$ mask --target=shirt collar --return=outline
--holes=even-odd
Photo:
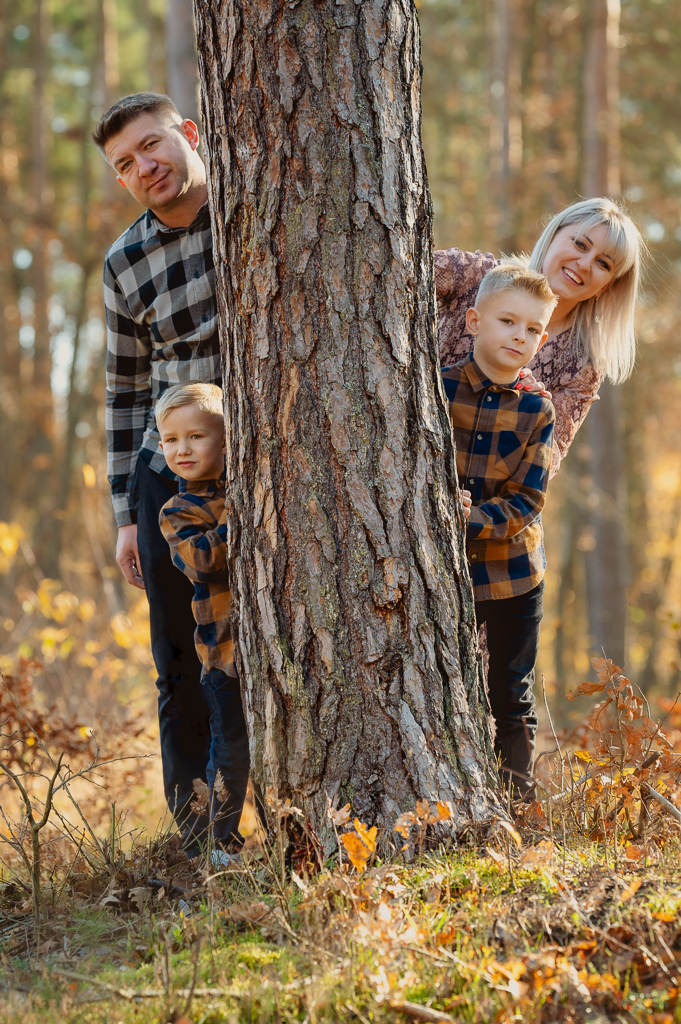
[[[200,495],[204,495],[207,497],[214,497],[218,491],[224,490],[225,482],[224,476],[217,480],[210,480],[190,481],[180,478],[179,481],[179,493],[188,493]]]
[[[168,235],[178,235],[184,233],[192,233],[198,229],[202,229],[210,223],[208,200],[201,207],[198,212],[192,223],[185,227],[170,227],[162,223],[150,209],[147,209],[146,216],[146,228],[148,237],[159,234]]]
[[[463,368],[463,373],[466,377],[474,393],[482,390],[490,388],[494,390],[509,390],[517,392],[517,386],[520,378],[516,377],[515,381],[507,384],[498,384],[493,382],[486,377],[474,359],[472,352]]]

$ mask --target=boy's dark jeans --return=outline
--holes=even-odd
[[[133,483],[132,494],[137,516],[140,567],[145,583],[150,611],[151,648],[158,676],[157,681],[161,753],[165,798],[183,837],[185,848],[191,857],[201,852],[198,843],[207,841],[210,822],[207,814],[197,814],[191,811],[190,804],[195,797],[192,782],[197,778],[206,781],[210,747],[209,708],[201,682],[201,664],[197,656],[194,641],[195,623],[191,605],[194,586],[172,562],[169,548],[158,525],[161,506],[178,491],[177,483],[157,474],[138,458]]]
[[[487,622],[487,641],[489,654],[488,687],[491,709],[496,725],[495,752],[500,759],[502,779],[506,785],[512,780],[512,793],[523,797],[532,787],[531,780],[538,722],[533,691],[534,674],[543,608],[544,580],[534,588],[521,596],[503,599],[479,601],[475,605],[478,627]]]
[[[211,733],[210,754],[207,769],[207,778],[211,795],[211,819],[215,844],[224,848],[241,846],[242,840],[238,828],[247,789],[249,769],[249,743],[238,678],[229,676],[218,668],[204,670],[202,681],[205,697],[210,710],[210,729]],[[226,794],[221,802],[215,791],[215,782],[218,769],[224,782]]]

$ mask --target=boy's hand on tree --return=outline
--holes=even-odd
[[[139,567],[139,556],[137,538],[137,524],[129,524],[119,528],[116,549],[116,560],[123,573],[127,582],[139,589],[146,589]]]
[[[471,492],[467,490],[462,490],[462,500],[464,517],[468,518],[470,514],[471,504],[472,503]]]
[[[519,372],[520,381],[518,385],[518,390],[528,391],[541,394],[543,397],[552,398],[551,392],[545,389],[543,382],[536,380],[533,374],[530,370],[522,369]]]

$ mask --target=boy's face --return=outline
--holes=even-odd
[[[225,441],[224,423],[221,416],[199,410],[195,405],[186,405],[170,410],[160,425],[161,445],[168,467],[178,476],[189,481],[218,479],[224,475]]]
[[[481,369],[490,380],[502,384],[513,383],[520,370],[530,362],[547,337],[546,328],[552,314],[552,306],[547,306],[543,301],[517,289],[508,289],[483,299],[479,306],[468,310],[466,318],[467,329],[475,338],[474,357]]]

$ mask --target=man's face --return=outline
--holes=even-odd
[[[168,467],[178,476],[189,481],[215,480],[223,476],[226,447],[224,422],[221,416],[202,411],[194,405],[186,405],[170,410],[160,424],[161,445]]]
[[[105,147],[106,158],[116,172],[118,180],[140,204],[152,210],[161,212],[182,201],[185,195],[201,176],[201,165],[195,153],[199,140],[198,130],[192,121],[167,114],[156,115],[146,112],[128,124],[115,136],[108,141]]]

